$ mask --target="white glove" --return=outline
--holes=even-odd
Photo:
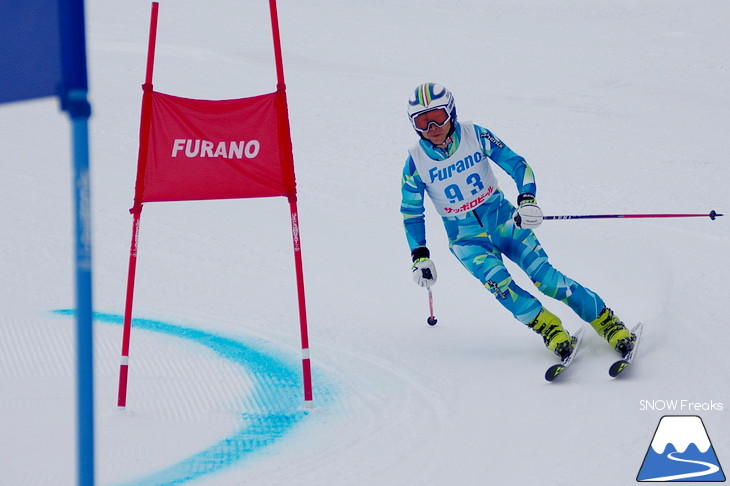
[[[531,194],[521,194],[518,198],[519,207],[515,212],[513,216],[516,226],[523,229],[533,229],[539,227],[543,220],[543,214],[541,209],[537,206],[535,196]]]
[[[427,258],[420,258],[413,263],[412,268],[414,282],[420,286],[428,288],[435,284],[437,277],[435,266],[433,261]]]

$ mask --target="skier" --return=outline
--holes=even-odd
[[[436,283],[437,273],[426,244],[424,208],[424,193],[428,194],[441,217],[448,237],[450,250],[466,269],[479,280],[516,319],[541,335],[547,348],[563,359],[571,354],[574,342],[559,318],[546,309],[537,298],[516,285],[503,263],[502,254],[513,261],[526,273],[541,292],[568,305],[581,319],[589,323],[615,349],[624,356],[633,348],[635,337],[597,294],[553,268],[533,229],[541,224],[543,215],[536,201],[536,186],[532,170],[525,160],[514,152],[488,129],[471,123],[457,121],[457,114],[452,93],[440,84],[426,83],[418,86],[408,102],[408,116],[420,139],[409,151],[401,182],[402,198],[401,208],[407,240],[411,251],[414,282],[423,287],[429,287]],[[498,187],[490,162],[495,163],[514,179],[518,189],[517,208],[510,203]]]

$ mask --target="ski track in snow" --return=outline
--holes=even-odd
[[[310,413],[302,408],[300,372],[286,361],[238,341],[207,332],[154,320],[133,319],[133,337],[140,345],[136,353],[131,353],[129,398],[127,410],[103,413],[98,423],[99,435],[107,439],[105,429],[130,428],[124,434],[113,433],[108,447],[101,448],[101,476],[115,484],[143,485],[178,484],[216,472],[240,461],[282,438]],[[74,348],[70,320],[61,325],[36,325],[18,320],[3,320],[0,353],[0,367],[6,380],[26,380],[34,376],[68,384],[75,371]],[[131,460],[144,465],[145,459],[163,451],[167,440],[174,440],[174,436],[156,438],[141,434],[135,437],[133,431],[149,425],[150,417],[182,425],[193,423],[217,431],[234,426],[233,433],[205,448],[204,443],[211,440],[211,434],[203,433],[200,441],[193,440],[201,450],[184,459],[179,458],[172,464],[145,475],[133,472],[135,477],[130,481],[110,478],[105,466]],[[99,377],[111,383],[114,366],[108,365],[112,339],[120,335],[96,326],[99,336],[95,341],[96,355],[106,364],[96,368]],[[159,341],[145,347],[145,331],[164,334],[179,347],[186,347],[186,340],[206,348],[202,357],[188,351],[169,354],[159,348]],[[29,472],[26,476],[28,484],[47,484],[43,477],[57,477],[57,473]],[[121,324],[122,316],[96,313],[94,317],[96,323]],[[13,407],[26,407],[29,403],[13,403],[1,399],[2,411],[11,416]],[[328,390],[320,386],[320,400],[326,404]],[[96,403],[99,410],[109,410],[111,403]],[[74,311],[55,311],[58,316],[72,316]],[[35,353],[16,353],[25,349],[33,349]],[[49,393],[39,389],[38,394]],[[106,399],[112,398],[101,392]]]
[[[210,478],[211,484],[238,484],[237,478],[226,483],[226,469],[254,456],[267,457],[265,450],[313,420],[342,431],[319,445],[317,437],[310,441],[311,452],[298,464],[294,458],[290,468],[276,473],[283,479],[293,480],[304,471],[325,470],[334,455],[353,464],[340,478],[352,482],[373,472],[393,477],[407,463],[405,483],[425,481],[439,462],[425,436],[437,442],[447,421],[444,405],[415,377],[389,363],[352,350],[322,349],[325,358],[314,371],[316,408],[306,409],[302,400],[300,371],[290,359],[216,334],[163,321],[133,318],[128,402],[125,410],[112,410],[118,367],[114,356],[118,351],[122,315],[96,313],[94,319],[96,374],[97,441],[104,444],[97,457],[100,483],[120,486],[178,484]],[[75,374],[72,320],[30,321],[26,319],[3,319],[1,323],[0,364],[4,379],[11,381],[42,377],[64,385],[66,408],[73,402],[71,382]],[[50,451],[42,472],[31,468],[17,475],[26,484],[52,484],[69,471],[71,465],[54,460]],[[177,438],[154,422],[178,424],[188,444],[189,457],[179,457],[180,447],[164,452]],[[359,467],[357,458],[372,448],[388,450],[392,447],[403,448],[403,455],[384,455],[375,468],[368,461]],[[340,367],[346,362],[354,379],[345,384],[333,384],[326,376]],[[0,409],[8,416],[27,404],[0,399]],[[362,433],[348,430],[347,418],[357,415]],[[265,465],[248,476],[251,480],[272,474]],[[72,318],[73,310],[53,311],[53,315]],[[191,440],[190,431],[197,429],[199,438]],[[14,350],[34,349],[29,355]],[[47,426],[48,416],[37,425]],[[135,464],[130,477],[129,463]],[[36,450],[43,456],[44,446]]]

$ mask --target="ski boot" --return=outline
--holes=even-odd
[[[566,358],[572,351],[574,346],[572,337],[569,334],[563,327],[560,319],[543,307],[537,316],[527,326],[542,336],[546,347],[557,355],[562,360]]]
[[[612,347],[624,357],[633,349],[636,338],[619,318],[608,307],[604,307],[603,311],[599,315],[590,325],[595,329],[598,334],[603,336],[608,342],[611,347]]]

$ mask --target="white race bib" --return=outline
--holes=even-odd
[[[442,216],[458,216],[474,209],[490,197],[497,188],[497,180],[490,166],[488,157],[483,154],[481,145],[477,138],[473,125],[469,123],[462,123],[460,145],[454,154],[442,161],[437,161],[430,158],[419,144],[412,147],[409,152],[414,161],[417,170],[426,186],[426,191],[431,199],[438,213]]]

